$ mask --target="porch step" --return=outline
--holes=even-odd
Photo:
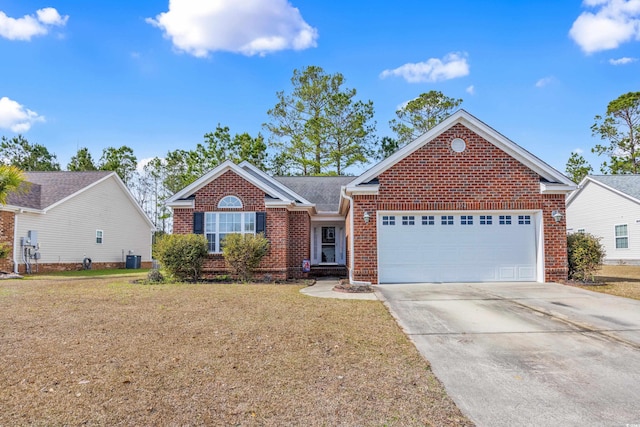
[[[312,277],[337,277],[342,278],[347,277],[347,267],[343,265],[329,266],[320,265],[311,266],[311,268],[309,275]]]

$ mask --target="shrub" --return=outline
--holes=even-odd
[[[185,235],[174,234],[165,236],[157,242],[156,247],[157,256],[164,268],[177,280],[187,280],[196,281],[200,276],[205,258],[206,258],[208,251],[206,238],[202,235],[189,234]]]
[[[593,280],[594,274],[600,268],[606,252],[600,242],[601,239],[588,233],[573,233],[568,235],[567,239],[569,274],[569,278],[582,281]]]
[[[233,273],[237,275],[240,280],[247,281],[251,276],[253,272],[267,252],[269,248],[269,243],[263,234],[254,235],[228,234],[225,238],[222,250],[226,263]]]

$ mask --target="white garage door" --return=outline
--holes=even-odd
[[[537,257],[535,214],[502,212],[460,214],[456,213],[412,212],[378,212],[378,258],[380,283],[447,282],[532,281],[536,281]]]

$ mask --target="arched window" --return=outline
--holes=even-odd
[[[220,200],[218,204],[218,208],[242,208],[242,205],[243,206],[241,201],[238,197],[234,196],[226,196]]]

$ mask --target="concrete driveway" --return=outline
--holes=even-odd
[[[640,301],[611,296],[556,284],[524,283],[485,283],[481,284],[397,284],[376,286],[376,293],[385,303],[422,354],[431,364],[433,370],[462,411],[479,426],[640,426]]]

